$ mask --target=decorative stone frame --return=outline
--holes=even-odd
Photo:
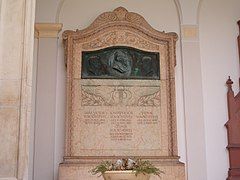
[[[175,48],[178,37],[176,33],[170,33],[160,32],[152,28],[143,17],[133,12],[128,12],[124,7],[120,7],[111,12],[106,12],[100,15],[87,29],[72,31],[66,30],[63,35],[67,69],[67,108],[66,125],[65,148],[65,160],[82,159],[86,159],[83,157],[77,156],[73,149],[74,143],[72,140],[73,132],[73,110],[75,105],[74,100],[76,94],[73,81],[75,79],[80,79],[81,63],[81,59],[80,55],[82,51],[90,51],[97,50],[113,46],[130,46],[145,51],[160,52],[161,55],[160,60],[161,64],[160,69],[160,80],[166,80],[166,101],[167,111],[166,115],[168,126],[168,153],[164,156],[178,158],[177,145],[177,138],[175,98],[175,78],[174,69],[176,62]],[[159,157],[149,156],[145,158],[161,158]],[[98,158],[100,157],[93,156],[89,156],[93,158]],[[110,158],[109,156],[104,158]]]
[[[160,32],[152,28],[143,17],[133,12],[128,12],[124,7],[120,7],[111,12],[106,12],[102,14],[86,29],[73,31],[68,30],[63,33],[63,37],[65,52],[65,57],[67,69],[67,105],[65,145],[65,151],[64,160],[59,167],[59,180],[76,179],[98,179],[92,176],[88,172],[91,168],[103,160],[112,160],[129,156],[138,157],[142,159],[148,159],[166,173],[162,177],[163,180],[185,180],[185,167],[183,163],[179,162],[179,158],[177,148],[176,106],[175,87],[175,75],[174,70],[176,63],[175,47],[178,37],[176,33],[170,33]],[[129,151],[129,154],[120,150],[108,151],[100,149],[99,153],[94,151],[84,150],[85,144],[81,142],[90,137],[83,134],[84,137],[79,133],[83,128],[81,116],[83,112],[79,111],[82,107],[80,102],[83,97],[81,86],[87,84],[96,84],[102,87],[104,83],[108,85],[117,84],[123,86],[133,83],[136,87],[135,91],[141,91],[139,84],[147,84],[147,94],[154,84],[159,88],[157,98],[161,104],[153,108],[157,108],[156,112],[152,108],[152,111],[159,114],[160,119],[159,123],[160,127],[154,126],[158,133],[159,145],[160,149],[154,149],[139,151],[138,148]],[[160,54],[160,80],[150,80],[96,79],[81,79],[82,61],[81,51],[93,51],[113,47],[129,47],[138,49],[144,51],[158,53]],[[139,112],[139,107],[127,106],[130,107]],[[104,109],[106,106],[98,106]],[[94,137],[94,143],[98,137]],[[155,177],[150,178],[155,180]],[[95,107],[87,106],[91,108]]]

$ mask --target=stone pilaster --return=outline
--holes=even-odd
[[[185,130],[186,136],[187,164],[188,178],[191,179],[198,180],[207,179],[206,160],[206,154],[205,150],[206,146],[205,138],[203,138],[205,135],[204,117],[203,102],[202,81],[201,60],[200,54],[199,33],[198,34],[199,29],[198,25],[182,25],[181,28],[182,43],[183,69],[184,96],[185,108]]]
[[[35,8],[35,0],[2,0],[0,6],[1,10],[0,19],[0,96],[0,172],[0,179],[28,179],[29,139],[29,127],[31,115],[31,109],[32,73],[34,30]]]
[[[35,172],[34,177],[35,180],[50,179],[54,179],[54,172],[55,141],[56,107],[56,98],[57,76],[57,65],[58,43],[58,34],[62,28],[62,24],[48,23],[36,23],[35,26],[35,37],[38,45],[35,50],[37,53],[37,63],[36,96],[35,134],[35,138],[34,165]]]
[[[62,24],[58,23],[36,23],[35,26],[35,38],[56,38],[58,37],[58,33],[60,32],[62,28]]]

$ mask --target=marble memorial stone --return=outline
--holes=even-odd
[[[63,35],[65,50],[67,70],[67,108],[65,146],[65,154],[63,163],[59,167],[59,180],[76,179],[96,179],[90,175],[86,173],[86,169],[91,167],[103,160],[107,160],[118,159],[124,157],[139,157],[150,160],[166,172],[163,176],[163,180],[177,179],[182,180],[185,178],[184,171],[184,164],[180,163],[177,151],[176,117],[175,106],[175,82],[174,78],[175,56],[175,45],[177,38],[176,33],[167,33],[156,31],[147,23],[143,17],[135,13],[129,12],[125,8],[120,7],[111,12],[107,12],[102,14],[86,29],[74,31],[65,31]]]

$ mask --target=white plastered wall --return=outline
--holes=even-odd
[[[237,45],[238,27],[237,22],[240,18],[240,0],[234,0],[221,1],[217,0],[203,0],[201,3],[199,17],[199,25],[200,45],[202,72],[203,96],[205,129],[206,145],[207,168],[208,180],[217,180],[226,179],[229,165],[228,162],[228,154],[226,149],[227,143],[227,133],[224,125],[228,119],[227,110],[227,101],[226,97],[227,89],[225,85],[226,80],[230,75],[235,83],[234,86],[235,93],[239,91],[238,85],[239,71],[239,65]]]

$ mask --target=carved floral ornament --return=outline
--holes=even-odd
[[[126,88],[124,87],[116,88],[115,86],[115,88],[110,94],[110,98],[108,99],[103,99],[105,98],[100,95],[97,95],[86,90],[83,90],[82,88],[81,94],[82,98],[81,99],[82,106],[141,106],[145,107],[147,106],[156,107],[160,106],[161,101],[160,100],[160,90],[158,90],[155,92],[150,94],[139,96],[141,97],[134,98],[136,99],[135,102],[133,97],[132,99],[132,92]],[[122,97],[117,94],[123,94],[123,96]],[[121,98],[121,99],[119,98],[120,96]]]
[[[111,32],[104,34],[98,38],[90,42],[84,43],[82,47],[84,48],[82,49],[96,49],[101,48],[106,46],[117,45],[119,44],[124,45],[138,46],[139,48],[143,48],[149,50],[155,50],[155,51],[159,50],[159,46],[156,44],[150,42],[130,32],[126,31],[121,32],[115,31],[116,32]]]

